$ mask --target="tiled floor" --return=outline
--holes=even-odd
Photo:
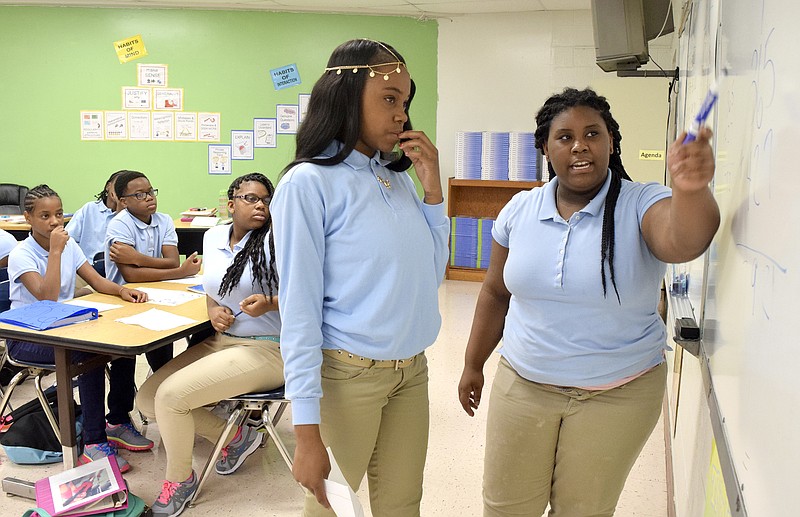
[[[474,418],[467,417],[457,401],[456,388],[463,362],[463,353],[469,332],[476,299],[480,287],[478,283],[446,281],[440,289],[440,306],[443,324],[439,339],[428,351],[430,377],[431,421],[430,442],[425,478],[425,491],[421,512],[423,516],[468,517],[481,515],[481,483],[486,411],[483,407]],[[303,495],[271,442],[247,461],[238,472],[229,476],[213,475],[206,484],[196,506],[183,513],[186,517],[242,515],[275,516],[300,516]],[[665,457],[662,422],[659,422],[629,478],[616,513],[620,517],[663,517],[667,516]],[[146,429],[146,435],[157,443],[153,451],[140,453],[121,452],[134,468],[125,476],[132,491],[150,503],[158,493],[163,476],[164,454],[158,447],[158,426],[154,422]],[[0,478],[11,477],[34,480],[59,471],[62,465],[40,466],[20,466],[10,463],[0,449]],[[0,516],[17,516],[33,505],[33,501],[0,495]],[[212,446],[198,438],[195,449],[195,468],[201,470]],[[278,429],[290,449],[294,446],[288,411]],[[18,403],[34,397],[30,386],[22,385],[13,399]],[[497,363],[497,355],[490,359],[485,371],[489,385]],[[364,483],[359,492],[369,516],[367,491]],[[138,369],[141,374],[147,370],[144,362]]]

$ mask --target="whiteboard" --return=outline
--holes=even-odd
[[[708,253],[707,288],[701,294],[703,341],[731,455],[749,515],[797,515],[795,504],[800,465],[800,328],[800,168],[800,90],[800,51],[795,44],[799,4],[789,0],[694,1],[693,12],[719,23],[696,23],[680,37],[681,55],[687,57],[685,111],[691,113],[690,105],[701,103],[708,80],[727,70],[720,84],[720,97],[714,121],[717,168],[713,189],[722,213],[722,225]],[[710,50],[692,47],[692,38],[714,41],[714,69],[708,69],[703,59],[692,59],[692,54]]]

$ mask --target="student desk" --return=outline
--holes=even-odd
[[[112,357],[131,357],[160,347],[187,336],[210,328],[205,296],[174,307],[147,303],[137,304],[126,302],[115,296],[94,293],[82,299],[120,305],[124,307],[103,312],[98,319],[43,331],[35,331],[16,326],[0,323],[0,338],[8,338],[55,346],[55,356],[59,427],[64,456],[64,469],[71,468],[77,464],[77,454],[72,386],[72,378],[82,372],[107,362]],[[119,318],[138,314],[154,308],[198,321],[193,325],[187,325],[164,331],[154,331],[138,326],[115,322]],[[71,364],[71,351],[85,351],[99,354],[101,358],[79,365]],[[154,283],[127,284],[126,287],[154,287],[164,289],[186,290],[188,285],[168,282],[152,282]]]
[[[21,223],[11,222],[4,220],[0,220],[0,229],[7,231],[18,241],[22,241],[29,235],[30,229],[30,225],[26,223]],[[64,217],[64,223],[66,224],[72,217]]]
[[[175,219],[174,222],[178,239],[178,249],[180,254],[189,256],[192,252],[202,253],[203,236],[208,227],[201,227],[193,226],[189,223]],[[22,241],[29,235],[30,229],[30,225],[26,223],[13,223],[6,221],[0,221],[0,228],[12,234],[18,241]],[[65,223],[69,221],[69,218],[65,218]]]

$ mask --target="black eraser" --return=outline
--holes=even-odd
[[[675,335],[679,337],[679,339],[690,340],[695,340],[700,339],[700,330],[693,318],[684,317],[682,318],[676,318],[675,323]]]

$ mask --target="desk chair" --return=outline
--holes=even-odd
[[[27,187],[20,185],[8,183],[0,183],[0,214],[5,215],[21,215],[24,211],[24,200],[28,191]]]
[[[8,275],[8,271],[7,267],[0,267],[0,282],[6,281],[9,279]]]
[[[34,385],[36,395],[44,411],[44,413],[57,439],[60,441],[60,434],[59,427],[42,387],[42,378],[47,375],[55,372],[55,365],[20,361],[13,359],[9,354],[7,348],[3,352],[2,358],[0,361],[0,369],[7,364],[22,368],[10,381],[0,403],[0,416],[3,415],[7,407],[11,408],[10,403],[10,398],[12,393],[16,386],[30,376],[34,376]]]
[[[192,499],[190,506],[194,505],[207,478],[209,473],[213,470],[214,464],[223,447],[225,438],[235,426],[241,425],[250,411],[261,411],[260,425],[264,427],[269,435],[273,439],[280,454],[291,472],[292,468],[292,458],[289,454],[284,443],[278,434],[275,427],[283,415],[290,402],[285,396],[284,385],[273,390],[265,392],[256,392],[233,397],[225,400],[236,404],[220,437],[216,443],[214,449],[201,473],[197,489]],[[270,411],[273,405],[277,405],[274,416],[270,417]],[[266,446],[267,440],[262,441],[261,447]]]
[[[100,252],[96,253],[92,259],[91,264],[92,266],[101,276],[105,278],[105,263],[104,252]]]
[[[5,272],[6,278],[1,280],[0,281],[0,312],[2,312],[10,309],[11,304],[10,297],[10,282],[7,277],[7,271]],[[4,273],[0,272],[0,276]]]

